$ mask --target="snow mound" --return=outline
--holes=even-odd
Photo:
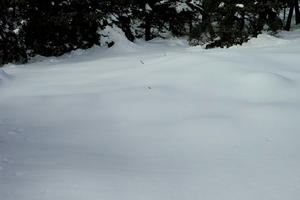
[[[300,125],[300,70],[299,65],[300,39],[296,40],[282,39],[264,35],[250,41],[254,46],[247,48],[239,46],[234,49],[221,49],[205,50],[200,47],[186,48],[181,41],[164,41],[157,39],[147,42],[140,42],[133,44],[127,41],[122,33],[111,30],[115,37],[115,46],[111,48],[99,47],[92,50],[73,52],[73,58],[61,60],[55,64],[36,63],[23,66],[9,67],[5,66],[1,72],[1,79],[6,80],[8,73],[14,77],[8,83],[0,86],[0,200],[133,200],[203,200],[299,200],[300,194]],[[263,40],[271,46],[262,45]]]
[[[63,62],[69,62],[75,63],[88,61],[97,60],[104,57],[111,57],[111,55],[119,54],[124,53],[128,53],[137,52],[137,45],[127,39],[123,31],[119,28],[115,26],[112,27],[108,26],[100,32],[101,35],[100,46],[95,45],[91,48],[87,49],[78,49],[70,52],[58,57],[52,57],[36,56],[30,59],[30,64],[38,64],[53,65]],[[109,49],[106,47],[110,44],[114,45]]]
[[[0,83],[1,83],[6,80],[12,78],[12,76],[8,74],[2,69],[0,69]]]
[[[294,84],[293,80],[279,74],[268,72],[252,72],[244,75],[239,78],[239,86],[241,86],[241,91],[240,93],[241,97],[247,99],[251,101],[279,101],[290,97],[291,92],[289,91],[293,88]]]
[[[247,82],[253,83],[257,83],[261,85],[262,86],[272,87],[277,86],[290,86],[290,85],[292,82],[292,80],[288,78],[278,74],[269,72],[254,72],[250,73],[242,78]]]
[[[296,29],[298,30],[290,31],[281,31],[278,35],[278,37],[283,38],[290,40],[292,40],[299,39],[300,31],[300,29]]]
[[[288,42],[288,40],[287,40],[270,35],[266,33],[265,33],[257,36],[257,38],[253,38],[248,41],[248,42],[242,45],[245,47],[269,47],[276,46],[289,43]]]
[[[132,42],[127,39],[124,32],[119,28],[115,26],[112,27],[108,26],[102,31],[101,32],[101,45],[107,45],[113,42],[114,46],[113,44],[112,49],[122,52],[131,52],[136,50],[136,45]]]

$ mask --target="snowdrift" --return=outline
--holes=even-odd
[[[201,47],[190,47],[182,40],[153,40],[147,43],[140,41],[133,44],[123,40],[122,33],[114,33],[116,38],[121,39],[111,48],[98,47],[85,51],[77,51],[60,58],[50,58],[24,66],[6,66],[0,74],[0,78],[5,81],[8,73],[14,77],[9,84],[0,84],[0,198],[4,200],[99,200],[141,200],[181,200],[185,199],[218,200],[298,200],[300,195],[300,129],[299,124],[300,114],[300,70],[299,66],[300,36],[293,33],[282,33],[279,38],[266,35],[262,35],[247,44],[226,49],[217,49],[205,50]]]
[[[8,74],[2,69],[0,69],[0,83],[2,83],[4,81],[12,78],[12,76]]]

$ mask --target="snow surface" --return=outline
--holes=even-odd
[[[300,43],[300,31],[289,33],[281,33],[278,38],[266,35],[262,35],[246,44],[228,49],[205,50],[200,47],[188,47],[183,40],[154,40],[148,43],[140,42],[130,45],[126,42],[109,49],[97,47],[87,51],[77,51],[60,58],[36,59],[34,63],[22,66],[7,65],[0,73],[0,200],[284,200],[299,200],[300,194],[300,67],[299,63]]]

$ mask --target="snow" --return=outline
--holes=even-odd
[[[190,199],[213,200],[298,200],[300,195],[300,120],[300,67],[299,63],[300,41],[299,30],[291,33],[283,32],[276,37],[264,34],[244,45],[225,49],[205,50],[201,47],[190,47],[182,40],[153,40],[148,43],[140,41],[132,45],[120,39],[111,49],[96,47],[87,51],[77,51],[59,58],[36,58],[34,63],[19,66],[9,65],[0,70],[0,172],[0,192],[1,200],[120,200],[175,200]],[[115,33],[115,37],[123,38],[122,34]]]
[[[114,25],[113,27],[108,26],[103,30],[101,31],[101,35],[103,36],[101,40],[101,45],[103,46],[112,42],[114,43],[114,48],[112,49],[121,53],[128,52],[135,52],[136,50],[136,45],[128,40],[124,38],[126,38],[126,37],[123,31],[119,28]],[[77,51],[73,52],[76,53],[76,52]]]
[[[223,2],[221,2],[218,7],[219,8],[223,8],[225,5],[225,3]]]
[[[191,7],[186,4],[188,3],[178,2],[173,6],[178,14],[184,12],[192,11],[192,9],[190,8]]]
[[[151,12],[152,10],[151,6],[147,3],[145,5],[145,9],[147,12]]]
[[[0,84],[9,79],[12,78],[9,74],[8,74],[2,69],[0,69]]]
[[[236,7],[243,8],[244,8],[244,4],[236,4]]]

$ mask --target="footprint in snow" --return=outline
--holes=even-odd
[[[8,134],[12,135],[21,134],[23,133],[23,129],[19,128],[14,128],[14,129],[8,132]]]
[[[16,172],[15,175],[18,176],[24,176],[26,174],[23,172]]]
[[[2,158],[0,157],[1,159],[0,160],[1,163],[10,163],[10,159],[8,157],[4,157]]]

